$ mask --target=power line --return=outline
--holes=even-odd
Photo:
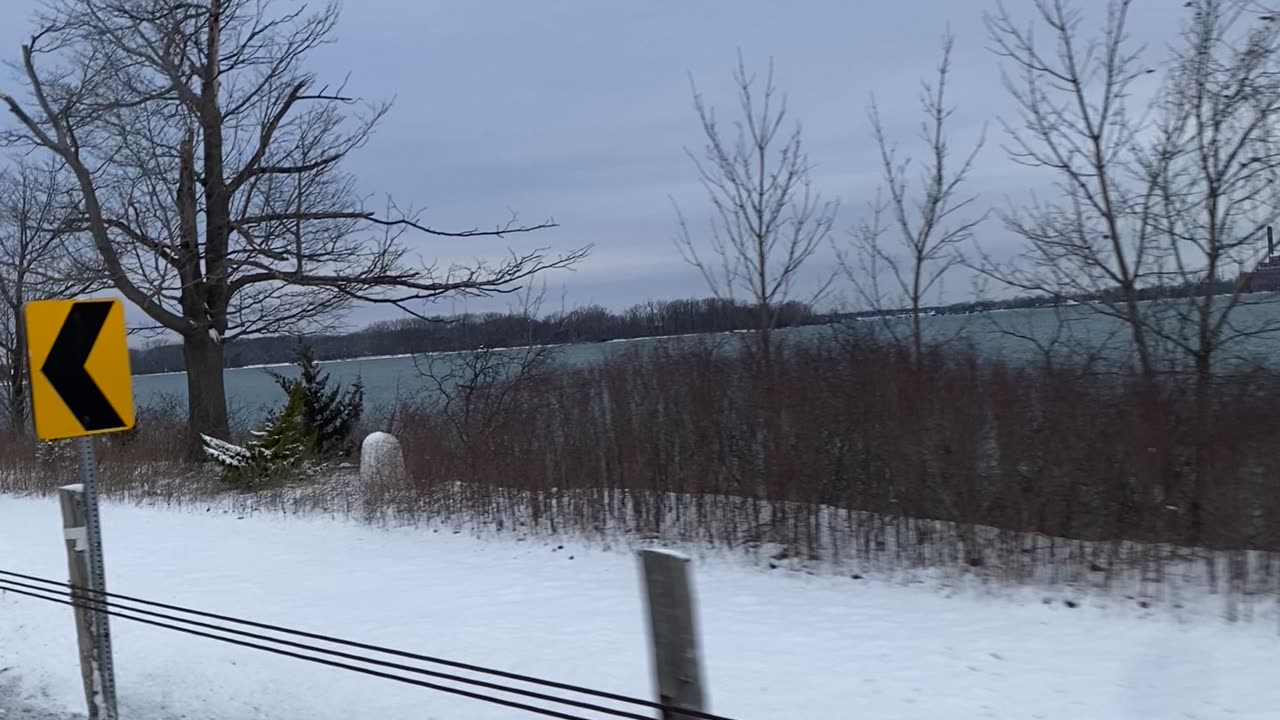
[[[105,597],[196,616],[255,628],[399,657],[556,689],[579,693],[613,701],[660,710],[676,710],[657,702],[511,672],[430,656],[299,630],[148,600],[112,592],[98,592],[84,587],[85,592],[100,594]],[[69,583],[8,571],[0,570],[0,575],[63,588],[71,587]],[[704,720],[728,720],[730,719],[706,713],[680,710],[687,716]]]
[[[504,686],[499,684],[377,659],[368,658],[353,654],[275,638],[255,633],[223,627],[198,621],[179,618],[135,607],[122,606],[118,604],[108,605],[100,601],[86,600],[82,606],[97,610],[113,607],[151,617],[174,621],[193,626],[299,649],[312,651],[344,659],[436,678],[449,680],[493,690],[604,713],[630,720],[652,720],[647,716],[529,690]],[[61,597],[61,591],[46,590],[38,586],[0,578],[0,588],[20,587],[45,593],[58,593]]]
[[[663,711],[701,720],[732,720],[726,717],[699,711],[680,709],[658,702],[471,664],[348,640],[144,599],[121,594],[76,587],[68,583],[0,569],[0,575],[58,588],[52,590],[0,577],[0,588],[15,586],[61,596],[70,591],[76,591],[292,636],[444,666],[540,686]],[[129,611],[163,619],[379,666],[449,680],[535,699],[558,703],[631,720],[650,720],[647,716],[604,706],[480,680],[356,655],[150,611],[135,607],[124,607]],[[74,606],[100,610],[121,618],[244,646],[422,686],[547,714],[538,708],[477,694],[303,655],[126,615],[118,615],[105,600],[88,599],[79,603],[11,589],[14,593]],[[555,717],[571,718],[574,716],[551,714]]]
[[[100,604],[67,600],[5,586],[3,591],[75,607],[88,608],[116,618],[189,634],[231,644],[315,663],[465,697],[564,720],[589,720],[582,717],[535,706],[405,677],[397,675],[263,645],[248,642],[134,616],[109,609],[103,609]]]

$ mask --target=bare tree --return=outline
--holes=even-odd
[[[1128,111],[1125,100],[1144,92],[1137,80],[1158,70],[1144,68],[1128,45],[1124,26],[1131,0],[1112,0],[1101,38],[1091,41],[1080,37],[1081,16],[1063,0],[1036,0],[1040,20],[1052,30],[1058,49],[1051,59],[1036,48],[1030,32],[1018,29],[1004,10],[989,21],[999,52],[1021,70],[1023,83],[1012,88],[1023,109],[1023,129],[1010,129],[1015,160],[1056,171],[1065,202],[1036,205],[1028,212],[1009,215],[1009,224],[1030,241],[1030,272],[1003,275],[1024,287],[1054,286],[1088,296],[1106,314],[1123,320],[1132,334],[1142,372],[1150,378],[1158,371],[1190,369],[1194,382],[1194,454],[1187,471],[1169,475],[1162,502],[1182,512],[1188,542],[1199,543],[1213,492],[1217,449],[1212,388],[1228,349],[1241,339],[1280,330],[1280,323],[1261,313],[1240,313],[1241,308],[1269,300],[1247,297],[1249,269],[1264,253],[1262,231],[1280,218],[1280,160],[1274,127],[1280,114],[1280,33],[1275,13],[1251,0],[1188,0],[1181,34],[1164,63],[1163,84],[1151,87],[1149,110],[1141,115]],[[1172,350],[1173,356],[1156,358],[1156,348]]]
[[[61,164],[51,159],[41,164],[22,158],[0,171],[0,363],[5,371],[0,397],[10,430],[23,434],[27,430],[29,373],[25,329],[22,315],[23,305],[32,300],[69,297],[95,288],[96,270],[76,245],[77,238],[67,238],[60,229],[69,211],[66,177],[61,172]]]
[[[1265,256],[1264,231],[1280,218],[1280,159],[1275,124],[1280,114],[1280,26],[1271,15],[1239,0],[1192,0],[1179,44],[1174,50],[1166,86],[1159,101],[1160,123],[1147,157],[1157,181],[1158,204],[1152,217],[1162,243],[1167,245],[1161,283],[1181,287],[1187,297],[1166,301],[1172,321],[1151,328],[1190,359],[1197,378],[1207,382],[1223,349],[1239,339],[1277,330],[1275,322],[1239,324],[1235,309],[1260,302],[1246,297],[1248,269]]]
[[[448,295],[485,295],[508,292],[539,271],[569,266],[584,256],[585,249],[554,257],[541,248],[512,254],[497,262],[439,267],[414,259],[411,236],[472,238],[528,232],[554,224],[520,225],[515,219],[491,229],[443,231],[422,223],[419,213],[390,205],[383,213],[367,207],[342,163],[364,144],[390,105],[359,103],[340,86],[322,85],[303,67],[309,52],[329,42],[338,17],[337,5],[280,7],[268,0],[53,0],[37,32],[21,51],[27,98],[0,92],[20,127],[11,140],[46,150],[66,163],[78,189],[77,213],[67,228],[88,234],[114,287],[163,329],[181,335],[187,372],[189,416],[193,432],[226,438],[228,425],[223,377],[223,344],[244,335],[303,331],[319,323],[331,325],[336,314],[357,301],[410,305]]]
[[[812,186],[812,166],[802,144],[802,129],[798,122],[788,130],[787,100],[776,91],[772,59],[763,80],[748,71],[740,51],[733,75],[737,99],[737,115],[727,131],[694,84],[692,96],[706,144],[700,157],[689,151],[711,205],[707,242],[711,254],[699,251],[703,236],[694,233],[677,204],[676,209],[679,227],[676,243],[685,261],[697,268],[717,298],[735,300],[742,296],[756,308],[755,332],[745,347],[753,377],[752,403],[756,406],[754,434],[748,442],[751,461],[746,478],[757,502],[769,498],[769,469],[783,453],[780,413],[783,392],[776,378],[774,333],[781,309],[796,289],[803,267],[829,238],[838,203],[825,200]],[[829,273],[818,281],[813,303],[830,286],[835,273]]]
[[[954,37],[948,32],[943,36],[941,57],[933,81],[923,82],[920,103],[924,117],[917,136],[927,150],[918,175],[918,188],[912,188],[912,158],[899,158],[897,144],[890,140],[874,97],[867,111],[880,156],[883,188],[872,207],[871,219],[854,230],[856,266],[847,253],[840,252],[842,268],[864,300],[870,302],[875,310],[886,310],[879,276],[886,271],[901,297],[895,308],[905,308],[910,315],[912,356],[917,363],[923,351],[922,307],[949,271],[962,261],[961,249],[987,214],[970,212],[976,197],[962,194],[962,188],[984,143],[985,129],[971,149],[956,162],[952,155],[947,125],[955,110],[946,103]],[[892,231],[881,223],[885,212],[891,217]]]
[[[1009,156],[1019,165],[1046,170],[1054,179],[1054,200],[1033,200],[1028,207],[1011,209],[1001,214],[1006,227],[1027,241],[1027,248],[1013,264],[1001,265],[983,254],[975,268],[1004,283],[1022,291],[1097,299],[1090,307],[1125,323],[1133,342],[1136,363],[1144,375],[1153,375],[1154,364],[1139,290],[1157,278],[1159,260],[1150,217],[1155,201],[1151,178],[1139,161],[1138,137],[1147,125],[1146,117],[1132,113],[1127,102],[1140,90],[1137,80],[1154,71],[1140,63],[1141,48],[1133,47],[1127,27],[1132,0],[1108,0],[1104,22],[1096,38],[1082,33],[1083,16],[1070,0],[1033,0],[1035,24],[1019,25],[1003,4],[985,19],[997,54],[1008,62],[1002,72],[1006,86],[1019,108],[1017,122],[1004,121]],[[1041,44],[1035,26],[1047,29],[1048,43]]]
[[[1194,375],[1197,448],[1187,510],[1191,543],[1198,542],[1213,475],[1212,410],[1211,386],[1227,351],[1239,340],[1280,330],[1280,323],[1268,313],[1239,313],[1244,306],[1275,302],[1271,297],[1256,298],[1246,295],[1249,268],[1268,252],[1261,240],[1266,229],[1280,218],[1280,152],[1275,125],[1280,118],[1280,25],[1272,13],[1244,0],[1191,0],[1179,43],[1171,56],[1166,84],[1157,106],[1161,118],[1147,161],[1156,182],[1158,201],[1152,220],[1165,247],[1162,285],[1178,287],[1182,296],[1163,301],[1167,318],[1150,329],[1188,360]],[[1223,275],[1235,271],[1235,280]]]
[[[717,298],[732,299],[745,295],[756,307],[758,346],[766,363],[771,354],[772,332],[777,327],[778,307],[788,300],[800,277],[802,267],[827,240],[835,218],[837,203],[824,200],[812,187],[810,161],[803,149],[800,124],[787,131],[787,101],[776,92],[772,59],[762,83],[747,71],[740,52],[733,77],[737,95],[739,117],[733,122],[731,133],[725,131],[695,85],[694,103],[706,141],[701,158],[690,152],[712,207],[708,238],[711,256],[699,252],[700,237],[694,233],[678,205],[676,209],[679,225],[677,244],[685,260],[698,269]],[[830,285],[833,275],[818,283],[817,297]]]

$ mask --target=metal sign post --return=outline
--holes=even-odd
[[[24,309],[31,374],[31,393],[36,434],[46,442],[75,438],[79,448],[80,484],[60,488],[65,535],[89,720],[118,720],[101,532],[93,435],[129,430],[136,424],[123,304],[118,300],[51,300],[28,303]]]
[[[85,512],[85,528],[89,576],[89,588],[99,609],[94,615],[92,630],[95,689],[100,696],[101,702],[96,709],[100,714],[101,720],[117,720],[117,706],[109,618],[105,611],[107,605],[105,573],[103,557],[100,515],[96,488],[97,467],[92,436],[78,438],[79,450],[79,472],[83,495]]]

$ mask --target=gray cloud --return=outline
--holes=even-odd
[[[738,48],[755,69],[774,56],[779,86],[788,93],[793,118],[802,121],[823,192],[842,199],[841,231],[855,221],[874,192],[876,165],[863,108],[873,92],[894,134],[907,143],[915,129],[918,83],[936,64],[938,38],[948,23],[957,37],[952,96],[957,104],[956,143],[970,143],[983,125],[1010,110],[980,19],[987,2],[900,0],[895,2],[720,0],[693,3],[671,0],[625,3],[572,0],[365,0],[347,3],[335,42],[310,62],[322,81],[336,82],[351,73],[350,89],[368,99],[396,97],[395,109],[372,141],[350,163],[370,194],[390,193],[403,203],[427,208],[431,223],[450,229],[502,222],[512,208],[528,221],[554,216],[562,227],[511,242],[567,249],[594,242],[597,252],[577,271],[546,278],[557,299],[562,285],[570,304],[593,302],[616,306],[651,298],[706,294],[697,274],[682,263],[671,241],[675,229],[669,198],[675,196],[698,228],[705,219],[705,205],[684,147],[698,148],[701,133],[691,106],[689,77],[728,118],[732,97],[730,72]],[[973,188],[990,205],[1044,184],[1044,178],[1013,167],[1000,151],[998,127],[993,124]],[[1172,35],[1181,3],[1152,0],[1137,3],[1132,25],[1135,36],[1158,46]],[[0,26],[0,58],[15,60],[36,0],[5,0],[5,20]],[[502,251],[502,243],[422,241],[417,251],[444,262]],[[980,231],[990,246],[1007,250],[1013,243],[993,221]],[[824,248],[811,277],[828,273],[835,255]],[[355,312],[355,323],[387,315],[381,309]],[[952,300],[968,292],[967,282],[951,282]],[[504,306],[504,299],[470,304],[473,309]],[[1087,0],[1080,7],[1100,12],[1101,0]]]

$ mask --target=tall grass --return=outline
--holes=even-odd
[[[1134,377],[1050,364],[1008,366],[959,347],[936,348],[917,359],[893,343],[853,338],[823,345],[783,344],[767,364],[746,353],[695,344],[638,346],[585,367],[542,362],[485,383],[455,377],[453,403],[419,400],[386,408],[373,423],[401,438],[410,475],[405,482],[362,487],[349,469],[234,502],[261,508],[360,515],[367,519],[452,520],[525,531],[664,539],[761,551],[772,562],[958,568],[1014,579],[1140,583],[1151,587],[1179,579],[1241,597],[1274,592],[1280,580],[1280,377],[1264,371],[1237,371],[1215,380],[1211,423],[1196,419],[1192,380],[1171,374],[1151,386]],[[226,495],[211,471],[183,462],[184,426],[173,407],[142,412],[137,432],[100,441],[105,494],[145,502],[179,503]],[[37,461],[33,442],[9,437],[0,453],[0,492],[44,492],[71,480],[75,458]],[[1197,480],[1194,467],[1212,471]]]
[[[477,408],[501,394],[507,412],[485,432],[464,433],[432,406],[400,413],[396,428],[409,452],[410,484],[372,490],[367,501],[370,513],[471,517],[502,526],[678,537],[719,544],[771,544],[788,556],[822,560],[861,558],[919,565],[979,567],[1015,574],[1134,574],[1150,580],[1194,560],[1210,585],[1260,591],[1276,578],[1273,555],[1280,547],[1280,383],[1272,373],[1240,371],[1216,380],[1211,424],[1196,423],[1190,379],[1172,374],[1153,387],[1130,377],[1050,364],[1009,366],[960,348],[934,349],[915,362],[904,348],[863,338],[842,343],[782,346],[766,371],[748,355],[704,347],[639,347],[586,368],[546,367],[517,387],[479,387],[467,399]],[[1206,506],[1192,514],[1195,453],[1211,458]]]

